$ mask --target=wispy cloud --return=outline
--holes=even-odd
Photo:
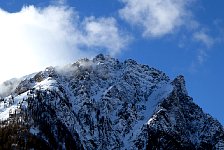
[[[121,52],[128,43],[130,39],[127,34],[120,30],[115,19],[111,18],[98,18],[92,17],[80,20],[78,13],[75,10],[65,6],[63,5],[56,5],[43,8],[37,8],[33,6],[24,7],[21,11],[14,13],[10,13],[0,9],[0,18],[1,22],[0,27],[0,64],[1,74],[0,81],[16,76],[19,76],[37,71],[47,66],[65,64],[81,57],[90,57],[94,54],[100,52],[104,52],[115,55]],[[87,46],[90,49],[86,49]]]
[[[209,54],[209,50],[215,43],[216,39],[211,36],[207,33],[207,30],[203,29],[194,33],[193,34],[193,40],[199,43],[201,43],[201,46],[198,47],[200,47],[197,51],[197,58],[195,62],[194,66],[201,65],[206,61]]]
[[[198,53],[197,59],[199,64],[203,64],[205,60],[207,57],[207,51],[204,49],[200,49],[199,48]]]
[[[142,31],[143,37],[148,38],[154,38],[152,37],[160,38],[164,36],[168,35],[172,33],[177,33],[174,31],[178,31],[178,37],[185,37],[183,38],[175,39],[178,41],[179,39],[179,45],[178,43],[179,48],[184,49],[192,48],[191,52],[196,49],[195,55],[194,66],[202,65],[205,62],[209,55],[209,49],[219,40],[220,42],[220,38],[211,36],[208,31],[210,29],[205,29],[204,25],[199,22],[199,20],[195,20],[195,17],[193,13],[190,8],[198,0],[140,0],[142,1],[136,0],[119,0],[124,4],[123,8],[119,10],[120,17],[130,24],[140,28]],[[193,47],[197,45],[197,48]]]
[[[81,43],[81,44],[92,47],[99,47],[103,46],[107,49],[109,54],[113,55],[113,56],[119,53],[126,46],[131,39],[131,36],[130,36],[126,33],[118,29],[116,20],[113,18],[112,17],[108,18],[102,18],[88,17],[90,18],[87,18],[83,21],[82,25],[84,29],[84,34],[83,38],[84,38]]]
[[[202,43],[204,45],[208,48],[210,48],[214,43],[214,39],[204,31],[202,29],[201,31],[195,32],[193,35],[194,40],[195,40]]]
[[[190,11],[187,8],[191,0],[140,0],[142,1],[136,0],[120,0],[126,5],[119,12],[120,16],[129,23],[140,27],[143,29],[143,36],[148,37],[160,37],[168,34],[173,32],[175,30],[188,22],[191,15]]]
[[[200,67],[201,66],[206,62],[209,57],[211,50],[211,49],[217,42],[217,38],[220,38],[218,37],[214,37],[210,35],[209,36],[209,31],[210,30],[202,28],[200,31],[200,27],[196,32],[192,34],[192,40],[197,43],[198,47],[196,50],[196,58],[192,63],[190,67],[190,72],[197,72]]]

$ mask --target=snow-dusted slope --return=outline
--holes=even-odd
[[[108,56],[104,56],[100,54],[92,60],[84,59],[80,60],[73,64],[59,68],[50,67],[43,71],[22,80],[11,94],[1,100],[0,105],[0,119],[9,121],[13,119],[13,115],[9,115],[11,111],[21,110],[23,115],[19,116],[21,119],[29,117],[26,121],[29,124],[30,132],[45,140],[48,145],[53,148],[61,147],[63,149],[68,148],[68,142],[79,149],[152,149],[156,147],[164,149],[184,148],[197,149],[203,148],[207,146],[216,147],[223,147],[224,143],[224,132],[221,124],[210,116],[204,113],[192,100],[187,94],[184,81],[183,76],[177,77],[173,82],[161,71],[137,63],[133,60],[128,60],[121,62]],[[47,126],[51,132],[50,137],[45,130]]]

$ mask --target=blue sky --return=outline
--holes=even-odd
[[[184,74],[189,95],[193,97],[195,102],[202,107],[204,111],[212,115],[224,124],[224,102],[223,98],[224,88],[224,70],[222,66],[224,63],[224,12],[223,14],[224,1],[198,0],[109,0],[58,0],[23,0],[19,1],[13,0],[0,0],[0,39],[2,44],[0,46],[0,67],[3,73],[0,78],[0,81],[10,78],[20,76],[37,71],[51,65],[59,65],[71,62],[82,57],[92,57],[98,53],[103,53],[112,55],[122,60],[129,58],[135,59],[139,62],[159,69],[163,71],[173,79],[180,74]]]

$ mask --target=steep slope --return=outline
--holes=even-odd
[[[183,76],[178,77],[172,81],[162,72],[146,65],[137,64],[134,60],[127,60],[121,63],[116,59],[100,54],[92,60],[84,59],[78,61],[74,64],[56,68],[50,67],[43,71],[22,79],[15,89],[12,89],[10,94],[4,95],[0,103],[0,117],[2,120],[2,127],[15,122],[21,126],[26,125],[27,131],[50,148],[57,149],[153,149],[157,148],[168,149],[196,149],[215,148],[220,149],[224,148],[224,133],[222,125],[216,120],[209,115],[204,113],[200,107],[193,103],[192,98],[189,97],[185,88],[185,82]]]

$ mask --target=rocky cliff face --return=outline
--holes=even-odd
[[[104,56],[100,54],[92,60],[84,59],[80,60],[73,64],[58,68],[49,67],[44,71],[28,76],[22,80],[12,92],[3,98],[0,103],[0,117],[2,120],[1,127],[15,122],[26,126],[28,133],[40,140],[50,148],[73,149],[153,149],[159,148],[162,149],[224,149],[224,131],[222,125],[216,120],[209,115],[204,113],[201,108],[194,103],[191,97],[188,96],[183,75],[179,76],[172,81],[162,72],[146,65],[139,64],[133,60],[128,60],[121,62],[108,56]],[[12,113],[19,111],[19,113]]]

